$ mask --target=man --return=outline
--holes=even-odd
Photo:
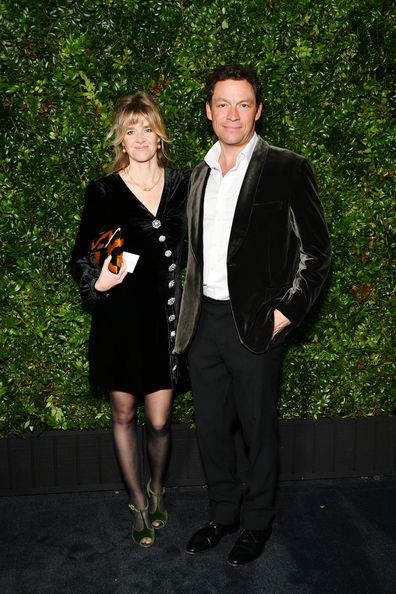
[[[262,112],[259,80],[251,68],[241,65],[225,65],[215,70],[206,84],[206,112],[218,140],[192,174],[188,202],[189,236],[189,256],[176,340],[176,353],[187,352],[195,405],[198,441],[207,482],[211,521],[193,535],[187,545],[187,552],[194,554],[213,548],[223,536],[242,529],[227,559],[232,566],[247,563],[260,556],[271,533],[278,474],[278,427],[276,403],[284,339],[294,324],[299,325],[316,298],[327,276],[331,259],[329,236],[318,197],[313,170],[307,159],[292,152],[271,146],[255,133],[255,124]],[[248,466],[244,485],[237,475],[234,434],[239,425],[248,453]]]

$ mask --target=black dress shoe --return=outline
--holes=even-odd
[[[236,566],[248,563],[259,557],[262,553],[264,549],[266,541],[268,540],[271,534],[271,526],[265,530],[250,530],[244,529],[240,534],[228,557],[228,561],[231,565]]]
[[[196,532],[189,540],[186,547],[186,551],[191,554],[199,553],[211,549],[217,545],[218,543],[225,535],[234,533],[238,528],[238,524],[224,525],[211,520],[210,522]]]

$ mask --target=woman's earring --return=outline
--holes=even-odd
[[[125,153],[126,151],[125,146],[122,146],[122,152]]]
[[[158,140],[157,144],[157,148],[158,150],[162,148],[162,140],[160,140],[162,139]]]

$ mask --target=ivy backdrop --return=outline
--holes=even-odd
[[[279,409],[282,418],[394,414],[396,393],[392,392],[392,283],[391,254],[394,244],[391,202],[394,186],[391,156],[392,123],[391,104],[394,15],[390,0],[178,0],[17,0],[0,0],[2,84],[1,114],[2,126],[0,255],[2,283],[0,436],[30,430],[102,427],[110,425],[107,398],[89,391],[86,355],[90,316],[80,303],[79,293],[68,272],[68,261],[81,213],[84,190],[89,180],[102,175],[111,155],[104,138],[117,97],[144,89],[158,98],[173,140],[172,151],[174,166],[194,166],[214,140],[204,114],[203,82],[208,72],[219,63],[238,61],[254,65],[263,80],[265,99],[260,133],[271,143],[309,156],[314,163],[332,238],[334,255],[332,275],[318,303],[302,328],[295,332],[287,350]],[[193,409],[191,393],[175,399],[174,420],[193,422]]]

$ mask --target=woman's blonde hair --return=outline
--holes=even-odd
[[[168,161],[168,156],[166,152],[166,144],[170,142],[166,128],[159,108],[151,97],[147,93],[139,92],[139,93],[122,97],[117,102],[112,125],[107,135],[106,139],[110,141],[113,147],[115,155],[109,167],[108,173],[116,172],[125,168],[129,163],[129,157],[123,150],[122,142],[129,126],[133,125],[141,118],[147,119],[149,125],[160,138],[160,145],[157,152],[157,158],[159,166],[164,166]]]

